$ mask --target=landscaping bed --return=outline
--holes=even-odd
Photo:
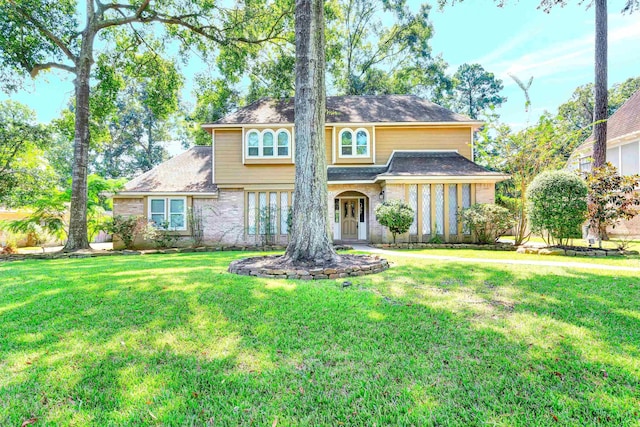
[[[580,256],[603,257],[619,257],[627,255],[638,255],[638,251],[632,250],[623,251],[616,249],[606,249],[575,246],[562,246],[540,247],[536,247],[520,246],[516,252],[523,254],[551,255],[562,256]]]
[[[396,243],[392,244],[372,244],[369,246],[382,249],[466,249],[483,250],[506,251],[514,251],[517,249],[513,244],[507,243],[486,244],[468,243]]]
[[[361,276],[379,273],[389,268],[389,262],[376,256],[360,255],[341,255],[338,261],[322,267],[293,265],[285,261],[282,256],[266,256],[247,258],[231,262],[227,271],[235,274],[265,278],[297,279],[306,280],[334,279]]]

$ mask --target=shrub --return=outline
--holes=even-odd
[[[122,241],[126,249],[132,249],[136,238],[143,233],[146,225],[146,220],[139,216],[129,216],[127,217],[119,215],[115,215],[112,220],[111,223],[106,226],[107,231],[116,236]]]
[[[173,231],[169,229],[170,225],[168,221],[164,221],[156,226],[152,223],[146,223],[142,233],[144,238],[147,240],[152,240],[157,248],[172,248],[176,246],[176,244],[180,237]]]
[[[4,247],[0,246],[0,255],[10,255],[18,253],[17,243],[13,240],[11,240],[7,242],[6,243]]]
[[[204,220],[202,212],[202,209],[198,207],[188,208],[187,215],[187,219],[188,229],[191,235],[192,240],[195,247],[198,247],[202,245],[204,240]]]
[[[377,221],[382,225],[388,228],[392,233],[394,244],[396,241],[396,235],[406,233],[409,229],[414,219],[414,213],[413,209],[401,200],[391,200],[383,203],[376,207],[375,213]]]
[[[588,191],[588,212],[589,224],[592,231],[597,233],[600,246],[603,238],[607,238],[606,233],[607,226],[615,227],[623,220],[629,220],[638,215],[640,207],[640,194],[636,190],[640,184],[640,176],[636,175],[626,176],[619,175],[617,169],[610,163],[606,163],[603,167],[594,168],[591,174],[587,175],[586,180]]]
[[[532,231],[541,235],[548,244],[568,244],[568,238],[581,237],[580,227],[585,222],[587,211],[587,186],[580,177],[573,173],[565,171],[555,171],[553,172],[545,172],[537,176],[532,182],[527,192],[529,221]]]
[[[471,231],[478,242],[487,244],[496,242],[497,240],[514,226],[514,221],[512,217],[512,213],[506,208],[493,204],[475,204],[467,208],[462,210],[460,214],[461,221],[464,227]]]

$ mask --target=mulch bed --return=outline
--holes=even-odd
[[[271,256],[254,257],[237,260],[230,263],[228,271],[235,274],[267,278],[295,279],[306,280],[337,279],[379,273],[390,267],[388,261],[377,256],[361,255],[341,255],[336,262],[320,267],[309,265],[294,265],[284,260],[282,256]]]

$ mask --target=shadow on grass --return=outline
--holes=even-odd
[[[343,288],[340,280],[316,283],[248,278],[224,273],[229,262],[246,253],[220,253],[28,262],[0,267],[0,425],[18,425],[31,416],[56,424],[131,425],[270,425],[277,416],[281,425],[344,425],[531,424],[566,424],[629,423],[637,419],[640,382],[640,309],[638,280],[630,275],[580,274],[564,269],[537,269],[405,260],[383,274],[354,279],[351,287]]]

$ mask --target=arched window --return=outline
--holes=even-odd
[[[261,132],[255,129],[252,129],[246,132],[246,157],[252,158],[291,157],[290,146],[291,137],[289,131],[285,129],[279,129],[275,131],[270,129],[266,129]]]
[[[289,157],[289,135],[288,131],[284,130],[280,130],[277,135],[277,156]]]
[[[274,156],[274,135],[273,131],[269,130],[265,130],[263,133],[262,138],[263,139],[262,156],[266,157],[270,157]]]
[[[340,157],[369,157],[369,152],[370,140],[368,131],[364,129],[358,129],[354,131],[350,129],[343,129],[340,133],[339,142],[340,140]]]
[[[247,141],[248,151],[247,149],[248,156],[255,157],[259,156],[259,133],[256,131],[250,131],[247,135]]]

